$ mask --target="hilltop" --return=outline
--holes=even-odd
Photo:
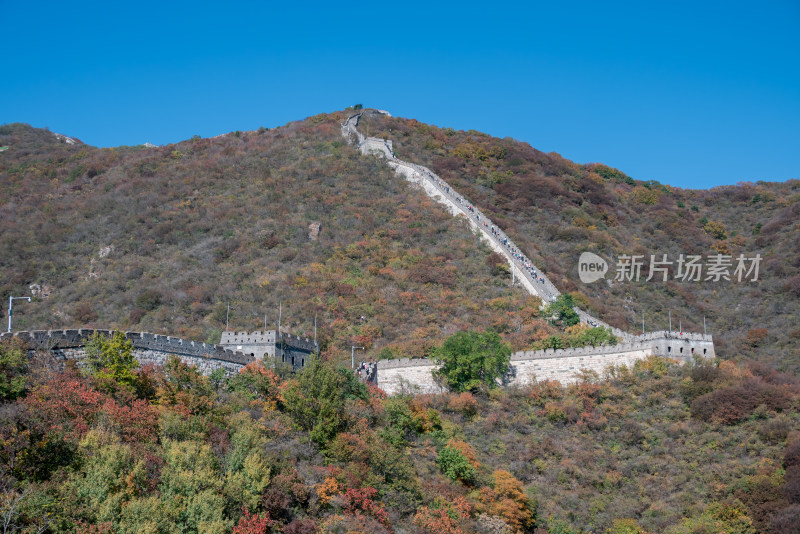
[[[81,144],[68,145],[51,133],[19,124],[0,128],[0,145],[11,147],[0,156],[0,176],[9,191],[3,209],[8,218],[0,233],[3,254],[0,287],[4,293],[38,295],[15,315],[15,328],[98,326],[169,333],[214,342],[225,325],[226,305],[231,304],[231,329],[256,330],[276,323],[279,302],[284,304],[283,325],[302,335],[312,335],[315,313],[321,342],[329,357],[343,359],[350,344],[367,345],[370,356],[420,356],[451,333],[468,328],[495,328],[519,350],[560,332],[539,317],[539,301],[509,287],[508,270],[461,224],[390,172],[379,160],[362,156],[344,144],[338,129],[347,112],[319,115],[275,129],[233,133],[211,139],[196,138],[167,146],[100,149]],[[430,167],[491,216],[557,285],[610,324],[635,333],[645,312],[647,330],[665,329],[670,309],[674,327],[702,331],[704,317],[724,357],[754,358],[796,372],[800,331],[792,322],[798,311],[800,256],[796,228],[800,182],[743,184],[706,191],[681,190],[654,182],[641,182],[602,164],[577,164],[517,141],[426,125],[415,120],[369,116],[369,134],[391,138],[398,156]],[[610,259],[629,254],[761,254],[761,280],[755,283],[580,283],[576,258],[587,249]]]

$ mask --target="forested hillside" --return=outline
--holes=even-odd
[[[2,126],[0,143],[12,147],[0,156],[0,175],[7,193],[3,201],[4,223],[0,229],[0,288],[4,294],[29,295],[31,284],[42,288],[32,303],[18,302],[14,329],[39,329],[90,326],[149,331],[218,343],[230,303],[230,329],[256,330],[276,327],[281,301],[283,329],[311,337],[316,313],[320,342],[327,357],[348,359],[351,344],[367,347],[369,356],[422,356],[434,344],[460,329],[493,327],[518,349],[559,331],[538,317],[539,301],[510,286],[507,269],[466,228],[390,173],[378,160],[363,157],[344,143],[338,128],[343,114],[319,116],[270,131],[238,132],[212,139],[195,139],[161,148],[127,147],[104,149],[60,143],[51,133],[21,125]],[[318,236],[309,225],[320,224]]]
[[[738,366],[730,362],[682,366],[657,358],[639,361],[633,369],[613,369],[603,382],[589,373],[569,388],[547,381],[521,389],[391,397],[358,381],[352,371],[314,360],[295,377],[280,376],[256,361],[234,377],[205,376],[175,358],[162,367],[137,368],[129,349],[114,340],[101,343],[89,369],[62,368],[45,352],[28,361],[21,347],[0,343],[0,517],[9,532],[266,534],[360,533],[459,534],[526,533],[549,534],[640,534],[793,533],[800,524],[800,432],[798,428],[799,380],[757,364]]]
[[[96,149],[23,124],[0,126],[0,182],[3,186],[0,251],[0,293],[34,298],[14,305],[14,330],[91,326],[156,332],[218,342],[229,304],[231,329],[274,328],[281,305],[283,329],[312,336],[316,316],[323,353],[296,376],[255,362],[235,376],[205,375],[173,358],[164,366],[139,368],[123,338],[93,340],[85,369],[57,361],[45,351],[30,357],[17,343],[0,343],[0,521],[8,531],[100,533],[150,532],[495,534],[668,533],[800,533],[800,407],[798,302],[800,295],[800,182],[758,183],[695,192],[634,179],[601,164],[578,165],[513,140],[428,126],[412,120],[367,117],[370,134],[393,139],[397,156],[429,166],[492,217],[559,286],[610,323],[636,332],[644,309],[648,330],[666,328],[670,309],[674,328],[701,330],[704,314],[723,360],[683,364],[654,357],[600,376],[585,371],[575,385],[542,382],[504,391],[478,384],[466,393],[388,397],[336,364],[349,359],[351,345],[365,346],[366,357],[425,356],[458,331],[494,331],[515,350],[553,342],[580,345],[587,332],[543,318],[540,301],[511,286],[507,267],[460,222],[396,176],[378,158],[362,156],[342,139],[340,127],[348,112],[336,112],[277,127],[167,145]],[[575,265],[583,250],[614,260],[621,254],[760,254],[763,258],[759,282],[622,282],[581,284]]]
[[[0,155],[0,179],[4,185],[0,288],[4,294],[34,295],[34,303],[18,303],[14,329],[96,326],[167,333],[216,342],[231,304],[230,328],[251,331],[276,325],[279,302],[284,302],[283,327],[311,336],[316,313],[322,345],[329,357],[342,360],[351,344],[366,346],[369,357],[421,356],[448,335],[468,327],[494,328],[516,349],[528,348],[559,332],[538,316],[538,301],[509,286],[507,269],[457,221],[394,175],[378,160],[362,156],[344,143],[338,129],[347,112],[312,117],[277,129],[234,133],[210,139],[197,138],[164,147],[122,147],[103,149],[65,142],[49,132],[19,124],[0,126],[0,145],[11,147]],[[745,184],[706,191],[679,190],[653,182],[638,182],[602,164],[579,165],[512,140],[434,127],[411,120],[368,117],[365,123],[371,134],[393,138],[398,156],[430,166],[493,217],[557,284],[612,324],[636,332],[644,310],[647,330],[664,329],[671,309],[674,327],[702,331],[704,316],[723,356],[758,359],[794,371],[798,363],[800,332],[795,323],[800,299],[799,182]],[[577,278],[577,256],[589,249],[612,261],[621,254],[709,254],[718,252],[762,256],[759,282],[639,282],[582,284]]]

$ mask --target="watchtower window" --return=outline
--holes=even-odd
[[[291,362],[293,367],[295,364],[295,358],[296,357],[292,356],[292,360]]]
[[[671,352],[671,346],[668,347],[668,352]]]
[[[683,351],[683,347],[680,348],[680,353],[684,352]]]
[[[707,351],[708,350],[704,348],[703,350],[703,354],[705,355]]]
[[[305,366],[304,365],[304,357],[301,361],[301,367]]]

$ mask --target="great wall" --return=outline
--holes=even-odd
[[[220,345],[187,340],[175,337],[143,332],[124,332],[126,338],[132,342],[134,355],[140,364],[154,364],[163,365],[171,355],[177,356],[187,364],[195,366],[206,375],[218,369],[224,369],[227,375],[235,373],[251,362],[268,357],[279,359],[296,371],[304,367],[311,354],[318,352],[318,346],[314,341],[282,332],[278,334],[274,331],[259,332],[223,332]],[[49,351],[59,360],[71,359],[81,362],[86,358],[85,343],[95,332],[105,337],[110,337],[114,331],[89,329],[73,329],[4,333],[0,334],[0,340],[18,339],[27,345],[29,351],[44,350]]]
[[[689,361],[696,357],[716,358],[712,335],[667,331],[653,332],[637,336],[612,327],[582,309],[574,308],[583,323],[608,328],[622,342],[616,345],[536,351],[522,351],[512,354],[509,373],[502,379],[505,386],[525,385],[535,380],[557,380],[565,384],[576,380],[582,371],[588,370],[602,375],[608,368],[623,365],[629,366],[651,355]],[[489,247],[507,260],[514,276],[528,293],[541,299],[543,305],[556,299],[561,293],[508,236],[472,203],[428,168],[400,160],[394,155],[392,140],[364,136],[357,129],[358,122],[366,113],[390,115],[383,110],[365,110],[349,117],[342,125],[342,134],[349,144],[356,144],[362,155],[377,154],[399,175],[419,188],[454,216],[462,218]],[[126,332],[125,336],[132,342],[136,359],[142,364],[164,364],[171,355],[177,356],[187,364],[194,365],[205,375],[222,368],[226,374],[234,374],[251,362],[266,358],[279,360],[296,371],[304,367],[311,355],[320,351],[316,342],[286,333],[273,331],[241,332],[225,331],[219,344],[202,343],[169,336],[140,332]],[[378,360],[377,371],[369,377],[388,394],[438,392],[443,390],[432,375],[437,364],[428,358],[410,359]],[[59,359],[84,360],[86,340],[96,332],[107,337],[114,333],[108,330],[74,329],[2,333],[0,340],[18,338],[28,346],[29,351],[48,350]]]
[[[636,336],[609,325],[585,311],[574,308],[582,323],[609,328],[622,343],[616,345],[537,351],[524,351],[513,354],[511,358],[511,371],[504,381],[507,385],[522,385],[533,380],[555,379],[565,383],[575,380],[581,371],[586,369],[601,373],[609,367],[623,365],[628,366],[651,355],[670,357],[685,361],[696,356],[714,358],[715,354],[712,335],[664,331]],[[342,125],[342,134],[349,144],[355,144],[363,155],[374,154],[385,159],[388,166],[405,179],[417,186],[432,199],[443,206],[454,216],[464,219],[477,234],[491,249],[504,257],[521,286],[532,295],[539,297],[543,305],[556,299],[561,293],[507,235],[469,200],[458,194],[454,188],[426,167],[401,160],[395,156],[392,140],[363,136],[356,127],[363,116],[371,114],[391,116],[387,111],[369,109],[350,115]],[[389,394],[401,392],[435,392],[441,389],[433,378],[434,363],[428,359],[400,359],[378,361],[377,384]]]

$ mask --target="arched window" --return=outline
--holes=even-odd
[[[671,352],[671,346],[668,346],[668,352]]]

